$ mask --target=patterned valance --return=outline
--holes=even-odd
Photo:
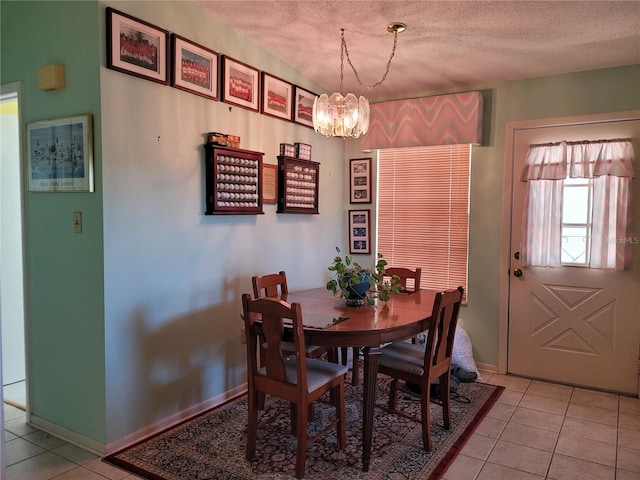
[[[369,130],[361,139],[361,150],[423,146],[455,144],[481,144],[482,134],[483,97],[480,91],[375,103],[371,105],[371,117]]]

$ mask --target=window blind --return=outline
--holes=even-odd
[[[422,267],[421,287],[442,290],[464,286],[466,297],[467,279],[470,162],[471,146],[467,144],[380,150],[378,166],[378,251],[383,254],[389,266],[415,268]]]

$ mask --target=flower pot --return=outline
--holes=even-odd
[[[347,305],[363,305],[366,300],[367,292],[369,291],[370,287],[369,279],[371,278],[371,272],[361,272],[358,276],[360,283],[353,285],[349,285],[346,290],[347,297],[346,301]]]

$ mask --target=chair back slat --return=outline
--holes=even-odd
[[[254,298],[273,297],[288,293],[288,289],[286,275],[285,271],[281,271],[276,274],[268,274],[260,277],[256,276],[252,277],[252,281],[254,294]]]
[[[433,367],[442,366],[448,363],[450,367],[456,327],[463,295],[464,287],[458,287],[457,289],[443,292],[436,295],[433,312],[427,335],[427,344],[425,350],[425,370],[430,362]]]
[[[301,308],[298,303],[289,304],[284,301],[269,297],[252,300],[248,294],[243,294],[243,301],[244,317],[247,322],[246,326],[249,335],[254,339],[262,337],[263,361],[267,378],[272,381],[291,385],[292,383],[287,379],[285,361],[281,347],[281,340],[285,330],[284,325],[285,319],[289,319],[292,323],[295,351],[295,357],[298,385],[306,389],[306,374],[305,349]],[[250,357],[256,357],[256,349],[247,342],[247,352]],[[257,368],[252,373],[256,376],[260,376]]]

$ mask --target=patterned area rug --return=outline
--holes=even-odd
[[[347,448],[338,451],[334,429],[309,446],[306,467],[306,480],[355,479],[371,480],[386,479],[440,479],[478,424],[501,394],[504,388],[482,383],[464,383],[460,385],[457,397],[452,400],[452,430],[442,428],[442,406],[431,402],[431,414],[433,447],[431,453],[422,450],[419,398],[407,392],[400,392],[398,405],[405,413],[414,416],[415,420],[392,414],[381,408],[376,408],[374,415],[372,458],[369,473],[361,470],[362,386],[351,387],[349,374],[346,382]],[[296,440],[290,433],[289,408],[286,402],[268,397],[265,410],[259,417],[258,439],[255,459],[250,462],[245,459],[247,407],[247,396],[243,395],[227,404],[208,411],[139,443],[108,456],[104,460],[148,480],[212,480],[216,479],[251,480],[294,479]],[[315,418],[309,425],[310,436],[334,416],[335,409],[324,402],[317,402],[315,410]],[[388,398],[388,376],[378,378],[377,404],[384,405]]]

